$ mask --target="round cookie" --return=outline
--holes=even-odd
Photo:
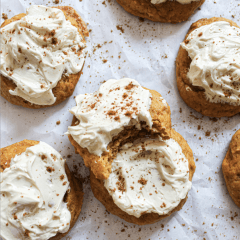
[[[181,210],[187,199],[187,195],[186,198],[182,199],[178,206],[166,215],[160,215],[156,213],[147,213],[138,218],[132,215],[130,215],[120,209],[114,202],[111,196],[108,192],[104,185],[104,184],[103,180],[101,180],[97,179],[93,173],[91,171],[90,179],[91,187],[95,197],[104,205],[109,212],[123,219],[128,222],[136,224],[141,225],[151,224],[161,220],[167,217],[173,213],[177,211]],[[194,173],[195,171],[195,165],[193,157],[193,154],[191,149],[184,138],[178,133],[174,130],[172,128],[171,133],[171,138],[172,138],[179,144],[182,149],[183,152],[188,161],[189,165],[189,180],[191,181]]]
[[[62,78],[52,90],[53,93],[56,98],[55,104],[49,105],[42,105],[34,104],[26,100],[21,97],[10,94],[8,90],[13,90],[16,88],[16,84],[10,79],[2,75],[0,75],[1,86],[0,93],[6,100],[15,105],[19,105],[28,108],[36,109],[54,106],[59,104],[68,98],[72,95],[80,77],[82,73],[82,70],[76,74],[62,75]],[[72,7],[66,6],[60,6],[58,7],[54,7],[63,11],[64,15],[65,15],[66,19],[70,21],[72,25],[76,27],[83,38],[83,41],[86,42],[84,38],[90,35],[88,31],[85,23],[77,12]],[[10,19],[5,20],[1,26],[1,28],[7,25],[12,22],[19,20],[27,15],[23,13],[15,16]],[[84,64],[82,68],[83,70]]]
[[[166,2],[158,4],[152,4],[150,0],[116,0],[126,11],[136,16],[148,19],[152,21],[159,22],[179,23],[180,22],[185,21],[193,14],[195,10],[203,4],[205,0],[201,0],[192,2],[188,4],[182,4],[176,1],[171,1],[167,0]]]
[[[214,103],[207,100],[203,89],[199,87],[192,85],[189,81],[187,74],[189,70],[192,59],[188,56],[188,52],[181,46],[180,47],[176,61],[176,70],[177,84],[180,95],[186,104],[190,107],[197,111],[206,116],[213,117],[229,117],[234,115],[240,112],[240,106],[231,105],[226,103],[227,104],[221,103]],[[238,25],[232,21],[221,17],[214,17],[209,19],[201,19],[196,22],[192,24],[185,38],[185,41],[191,32],[200,27],[206,25],[219,21],[223,21],[228,22],[232,26],[238,27]]]
[[[64,202],[68,203],[67,204],[67,207],[71,214],[70,228],[69,229],[66,233],[59,233],[55,236],[50,238],[52,240],[59,240],[65,236],[69,232],[76,222],[81,211],[81,207],[83,202],[83,197],[84,193],[82,191],[82,187],[79,183],[79,182],[73,175],[70,171],[66,163],[65,165],[65,169],[68,180],[70,184],[71,191],[66,193],[64,197]],[[19,155],[26,151],[26,149],[33,146],[38,144],[40,142],[38,141],[28,140],[24,140],[22,141],[0,149],[1,164],[0,168],[0,172],[3,172],[5,169],[10,167],[10,163],[12,158],[13,158],[17,155]]]
[[[237,206],[240,207],[240,130],[238,130],[233,136],[228,150],[222,164],[222,169],[226,184],[229,193],[231,197]]]
[[[121,146],[125,141],[131,137],[138,135],[144,135],[150,129],[144,130],[139,132],[139,130],[130,126],[126,126],[124,130],[114,137],[107,147],[108,151],[103,153],[101,157],[90,153],[87,148],[82,148],[73,138],[70,134],[68,136],[71,143],[75,147],[75,152],[81,155],[83,159],[86,166],[91,168],[91,170],[97,178],[102,179],[107,179],[111,171],[111,163],[118,150],[119,146]],[[171,129],[171,113],[170,108],[167,104],[163,102],[162,96],[156,91],[145,88],[145,89],[149,90],[152,95],[152,99],[151,106],[149,110],[150,114],[152,118],[153,126],[151,130],[152,134],[159,134],[165,139],[169,138],[170,133]],[[79,122],[77,118],[73,115],[72,126],[76,126]]]

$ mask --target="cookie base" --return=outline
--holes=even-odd
[[[240,208],[240,130],[238,130],[233,136],[229,148],[225,157],[222,164],[222,169],[227,188],[230,195],[233,200],[238,207]]]
[[[51,105],[40,105],[34,104],[18,96],[12,95],[9,92],[9,90],[14,90],[17,86],[11,79],[4,76],[0,74],[0,79],[1,85],[0,94],[9,102],[15,105],[19,105],[28,108],[36,109],[54,106],[59,104],[65,100],[72,95],[80,77],[82,73],[82,70],[76,74],[71,74],[67,76],[63,75],[61,79],[56,86],[52,91],[56,99],[55,103]],[[72,7],[64,6],[59,6],[58,9],[62,10],[66,18],[66,19],[70,21],[72,25],[76,27],[83,38],[83,39],[89,35],[87,28],[85,23],[80,16]],[[21,14],[17,15],[10,19],[5,20],[1,26],[1,28],[12,22],[19,20],[27,14]],[[83,70],[84,64],[82,68]]]
[[[236,106],[228,104],[218,103],[213,103],[207,100],[203,89],[193,86],[189,81],[187,74],[189,70],[191,62],[191,58],[188,56],[188,52],[180,46],[180,47],[176,61],[176,70],[177,84],[180,95],[186,104],[190,107],[197,111],[206,116],[213,117],[229,117],[234,115],[240,112],[240,106]],[[214,17],[209,19],[201,19],[196,22],[192,24],[184,40],[186,40],[190,33],[196,29],[202,26],[210,24],[217,21],[224,21],[228,22],[233,26],[239,27],[238,25],[232,21],[224,18],[218,18]]]
[[[79,180],[74,177],[70,171],[66,163],[65,165],[65,169],[68,180],[70,184],[70,192],[65,194],[64,198],[64,202],[68,203],[67,204],[68,210],[70,211],[71,215],[70,227],[67,233],[59,233],[55,236],[50,238],[50,240],[59,240],[65,236],[69,232],[76,222],[81,211],[81,207],[83,202],[83,196],[84,194],[82,190],[82,186],[80,184]],[[20,154],[26,151],[26,149],[39,143],[39,141],[28,140],[24,140],[22,141],[14,144],[0,149],[0,155],[1,159],[0,172],[3,172],[5,169],[10,167],[10,165],[11,159]]]
[[[140,134],[146,134],[147,130],[150,134],[156,134],[160,135],[164,139],[168,139],[170,135],[171,123],[171,116],[170,107],[166,104],[161,101],[163,101],[161,96],[157,91],[147,89],[152,95],[152,99],[151,106],[149,110],[151,115],[153,124],[152,129],[146,128],[146,130],[141,131],[140,131],[134,127],[130,126],[125,127],[123,131],[120,132],[117,136],[113,137],[112,141],[108,144],[108,152],[104,152],[100,157],[96,155],[89,153],[88,148],[83,148],[75,141],[71,135],[68,136],[71,143],[75,147],[75,152],[80,154],[82,157],[86,166],[91,168],[91,171],[95,174],[98,179],[107,179],[111,171],[111,163],[113,159],[116,155],[120,146],[131,137],[134,137]],[[74,115],[72,122],[72,126],[75,126],[79,124],[78,120]]]

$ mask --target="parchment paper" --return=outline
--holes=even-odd
[[[39,110],[34,110],[12,105],[0,96],[1,112],[1,148],[25,139],[40,140],[51,145],[67,159],[68,164],[77,177],[81,178],[85,195],[81,213],[77,223],[65,239],[122,239],[176,239],[180,240],[207,239],[240,239],[240,210],[231,199],[227,191],[222,173],[221,166],[232,136],[240,126],[240,119],[239,115],[229,118],[224,118],[214,121],[207,117],[204,117],[187,106],[180,97],[176,86],[175,67],[175,60],[180,44],[192,23],[201,18],[220,16],[231,19],[240,24],[239,12],[240,8],[240,0],[207,0],[199,10],[186,22],[174,25],[170,24],[155,23],[147,20],[142,21],[126,12],[113,0],[64,0],[57,4],[47,0],[1,0],[1,12],[7,13],[9,18],[15,15],[26,11],[30,4],[54,5],[68,5],[74,7],[89,25],[90,33],[88,40],[88,54],[83,73],[72,97],[57,106]],[[136,79],[145,87],[156,90],[161,93],[171,107],[173,127],[187,140],[193,151],[196,162],[196,170],[193,180],[193,186],[189,194],[188,200],[182,210],[158,223],[141,227],[128,223],[106,211],[104,206],[94,198],[89,185],[89,172],[80,156],[76,154],[65,133],[72,120],[72,116],[68,110],[75,105],[74,96],[81,93],[89,93],[98,89],[102,81],[112,78],[117,78],[128,77]],[[205,136],[209,130],[211,136]],[[60,120],[59,126],[55,123]]]

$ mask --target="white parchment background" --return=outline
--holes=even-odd
[[[74,154],[74,150],[64,132],[71,123],[72,117],[68,110],[75,105],[73,96],[58,106],[40,110],[34,110],[12,105],[1,97],[1,148],[25,139],[40,140],[48,143],[61,153],[67,160],[69,165],[76,175],[84,180],[84,201],[81,213],[77,223],[65,239],[152,239],[176,239],[180,240],[207,239],[240,239],[240,211],[228,195],[221,168],[222,161],[225,155],[232,136],[240,126],[240,119],[239,115],[229,118],[222,118],[215,122],[190,109],[181,99],[177,90],[175,74],[175,61],[180,43],[183,39],[191,24],[201,18],[207,18],[215,16],[222,16],[233,20],[240,24],[239,12],[240,8],[240,0],[207,0],[201,8],[186,22],[174,25],[170,24],[154,23],[148,20],[142,21],[126,12],[113,0],[60,0],[60,5],[68,5],[74,7],[88,24],[91,31],[88,40],[88,54],[83,73],[73,95],[92,92],[99,88],[100,82],[113,78],[131,77],[137,80],[145,87],[156,90],[161,93],[171,107],[173,127],[187,140],[193,151],[196,162],[196,172],[193,179],[193,186],[188,199],[182,210],[155,224],[140,227],[134,224],[130,224],[107,212],[102,204],[95,199],[91,191],[88,178],[89,172],[79,155]],[[56,5],[50,0],[1,0],[1,12],[7,13],[8,17],[24,12],[31,4]],[[204,136],[207,131],[211,132],[209,137]],[[124,32],[117,29],[117,25],[121,26]],[[100,43],[101,48],[94,49]],[[103,60],[108,60],[104,64]],[[57,121],[62,122],[57,125]]]

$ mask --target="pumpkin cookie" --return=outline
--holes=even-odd
[[[126,78],[118,80],[109,80],[103,84],[96,93],[88,94],[80,94],[75,98],[77,106],[72,108],[70,112],[74,114],[72,126],[68,127],[68,133],[70,142],[75,148],[76,152],[80,154],[83,158],[86,166],[91,168],[91,171],[100,179],[107,179],[111,171],[111,162],[116,155],[120,146],[131,137],[143,135],[146,131],[153,135],[160,135],[164,139],[169,138],[171,126],[170,108],[166,102],[159,93],[153,90],[149,90],[142,87],[136,80]]]
[[[58,240],[67,234],[74,225],[80,213],[83,199],[83,193],[78,181],[72,174],[59,153],[47,144],[42,142],[27,140],[22,141],[1,149],[1,165],[0,169],[1,173],[1,214],[0,218],[2,226],[0,236],[4,239],[45,239]]]
[[[187,194],[191,187],[191,182],[195,169],[195,165],[192,151],[187,143],[181,135],[172,129],[171,132],[171,138],[167,140],[163,140],[159,138],[152,139],[152,138],[139,139],[132,143],[129,142],[122,147],[113,161],[112,166],[112,172],[107,180],[98,180],[93,173],[90,174],[91,187],[95,197],[105,206],[108,211],[128,222],[140,225],[151,224],[163,219],[182,208],[187,199]]]
[[[189,31],[180,47],[176,62],[176,68],[177,84],[179,92],[182,98],[188,106],[201,113],[204,115],[212,117],[230,117],[240,112],[240,74],[237,64],[240,60],[239,56],[240,40],[240,30],[236,23],[230,20],[223,18],[218,18],[214,17],[209,19],[202,19],[192,24]]]
[[[240,130],[238,130],[233,136],[229,148],[225,157],[222,164],[222,169],[226,184],[229,193],[231,197],[237,206],[240,207]]]
[[[176,23],[180,22],[185,21],[193,14],[195,10],[203,4],[205,0],[173,0],[175,1],[167,0],[116,0],[126,11],[134,15],[154,21],[159,22],[163,22]]]
[[[1,85],[1,95],[8,101],[13,104],[35,109],[57,105],[72,95],[81,74],[86,55],[86,44],[85,37],[89,35],[86,25],[80,16],[73,8],[65,6],[58,7],[32,6],[28,9],[26,14],[19,14],[10,19],[5,20],[1,27],[1,49],[0,53],[1,63],[0,71]]]

